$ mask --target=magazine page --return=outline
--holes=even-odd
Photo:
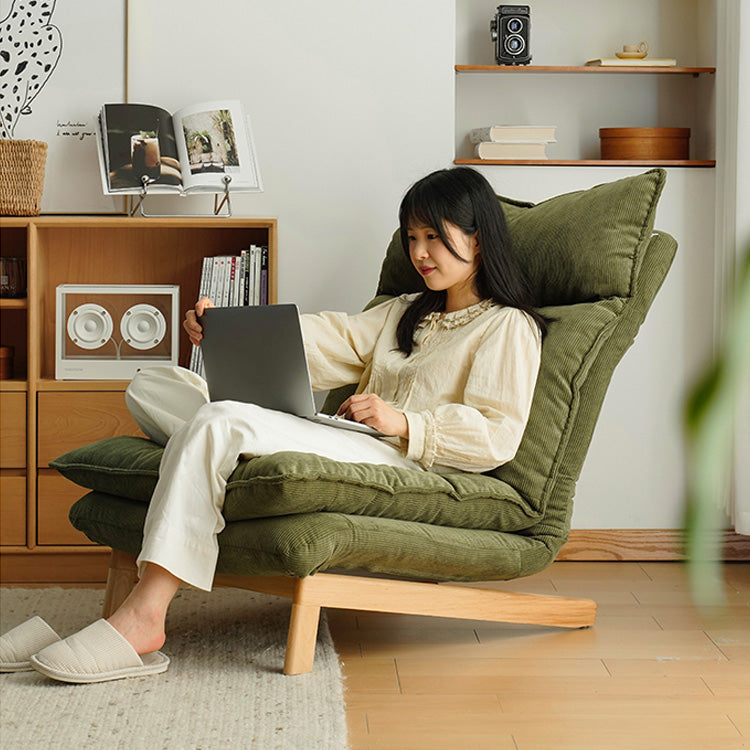
[[[177,137],[177,146],[180,162],[188,167],[183,169],[183,184],[186,192],[222,192],[224,188],[224,175],[231,176],[230,191],[261,191],[262,187],[249,122],[239,101],[226,100],[201,103],[183,108],[173,115],[174,131]]]
[[[119,103],[104,105],[100,113],[102,172],[104,192],[110,194],[139,193],[142,185],[141,177],[145,175],[148,179],[148,192],[180,192],[182,188],[182,171],[180,167],[171,115],[164,109],[152,105]]]

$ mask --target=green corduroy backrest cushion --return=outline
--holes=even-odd
[[[654,226],[655,208],[667,177],[663,169],[655,169],[638,175],[555,197],[535,205],[500,197],[509,227],[513,250],[528,275],[538,310],[552,319],[543,346],[542,361],[530,417],[521,445],[513,461],[489,473],[507,482],[538,507],[545,507],[557,477],[558,468],[575,430],[585,433],[587,441],[599,412],[598,407],[587,412],[587,425],[576,418],[580,407],[579,394],[595,361],[615,330],[625,305],[632,294]],[[399,232],[394,233],[382,267],[375,302],[390,296],[423,290],[423,283],[401,247]],[[554,495],[562,504],[569,499],[586,450],[576,452],[575,465],[565,465],[566,479],[572,481],[569,493]],[[341,395],[333,392],[325,408],[332,408]],[[606,373],[597,368],[597,377],[609,379],[614,363]]]
[[[529,278],[536,306],[567,305],[615,296],[629,296],[654,225],[655,209],[666,179],[664,169],[654,169],[640,175],[557,196],[536,204],[498,196],[506,217],[514,251]],[[376,295],[394,296],[424,290],[424,284],[401,247],[399,232],[395,232],[382,267]]]

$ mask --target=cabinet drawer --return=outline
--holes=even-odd
[[[24,468],[26,464],[26,393],[2,392],[0,396],[0,468]]]
[[[13,474],[7,472],[0,472],[0,545],[26,545],[26,477],[18,474]]]
[[[47,392],[38,394],[38,449],[37,466],[44,467],[53,459],[70,450],[100,439],[122,435],[143,435],[126,407],[124,392]]]
[[[55,472],[49,471],[39,472],[37,486],[37,544],[42,545],[69,545],[92,544],[85,535],[74,528],[70,523],[68,515],[71,506],[88,491],[61,476]]]

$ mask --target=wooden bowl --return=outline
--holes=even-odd
[[[633,128],[599,128],[601,160],[689,160],[689,144],[690,128],[661,127],[643,128],[631,127]]]

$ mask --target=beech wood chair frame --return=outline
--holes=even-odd
[[[593,600],[513,592],[439,583],[331,573],[320,573],[309,577],[216,575],[213,585],[233,587],[292,599],[292,607],[283,672],[288,675],[310,673],[313,667],[321,607],[537,625],[576,629],[593,626],[596,618],[596,604]],[[114,549],[111,558],[102,617],[109,617],[127,597],[137,578],[136,557]]]

